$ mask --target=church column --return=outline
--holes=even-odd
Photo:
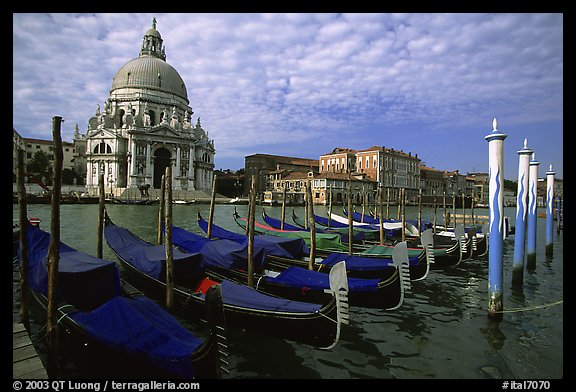
[[[174,177],[180,177],[180,159],[181,149],[180,145],[177,145],[176,154],[176,166],[174,174]]]
[[[131,164],[130,175],[136,175],[136,143],[134,139],[132,139],[131,154]]]
[[[189,189],[194,190],[196,189],[194,181],[195,176],[194,157],[195,153],[195,149],[194,144],[190,145],[189,156],[189,166],[188,173],[189,181],[188,179],[189,185]]]
[[[174,189],[179,190],[181,190],[181,182],[179,178],[180,176],[180,159],[181,149],[180,145],[177,145],[176,150],[176,164],[173,177],[173,185]]]
[[[152,170],[151,165],[151,146],[150,142],[147,142],[146,147],[146,171],[145,169],[146,183],[152,184],[151,183]]]

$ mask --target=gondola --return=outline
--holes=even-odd
[[[330,267],[339,261],[346,260],[347,276],[355,278],[389,280],[396,272],[396,267],[392,259],[393,246],[389,246],[386,255],[368,255],[364,256],[359,254],[351,255],[339,252],[324,252],[321,257],[317,257],[312,265],[319,271],[328,271]],[[301,238],[285,238],[272,235],[261,234],[256,236],[254,240],[256,245],[264,246],[271,241],[282,246],[266,247],[267,261],[272,265],[278,264],[285,267],[294,265],[304,268],[308,268],[309,262],[309,249]],[[404,267],[402,272],[406,278],[404,284],[407,290],[408,281],[414,281],[423,279],[427,276],[429,269],[427,257],[422,264],[419,257],[421,252],[412,252],[408,259],[409,268],[406,272]],[[239,243],[244,243],[248,240],[246,235],[231,232],[217,225],[212,224],[212,235],[217,238],[234,240]],[[198,211],[198,226],[207,233],[208,223]],[[301,246],[294,245],[293,241],[301,241]]]
[[[432,239],[432,245],[422,245],[422,239],[418,237],[408,236],[405,239],[408,245],[409,256],[413,256],[414,252],[421,255],[419,258],[421,267],[420,271],[416,271],[411,267],[411,277],[414,280],[428,272],[421,269],[424,267],[434,269],[442,269],[458,265],[461,261],[469,256],[466,240],[455,241],[453,232],[451,237],[433,234]],[[376,244],[358,251],[357,253],[362,256],[385,257],[390,257],[391,251],[395,244],[402,241],[400,237],[386,236],[383,245]],[[301,222],[293,210],[292,218],[295,223]],[[464,232],[458,228],[459,238],[462,238]],[[344,225],[345,224],[336,222],[336,224]],[[346,223],[345,227],[346,231],[348,226]],[[428,249],[428,254],[424,251]]]
[[[207,313],[199,316],[206,318],[210,327],[208,331],[202,331],[207,337],[197,336],[184,327],[172,316],[129,284],[121,280],[117,263],[94,257],[76,250],[61,242],[59,248],[59,258],[57,308],[61,344],[69,348],[69,352],[78,355],[77,360],[101,372],[103,377],[137,378],[141,377],[174,378],[219,378],[223,369],[220,348],[226,346],[225,325],[220,292],[217,288],[207,292]],[[38,306],[43,311],[38,313],[46,318],[48,277],[47,261],[51,235],[36,226],[28,224],[29,289]]]
[[[392,310],[400,307],[403,303],[405,292],[410,287],[409,264],[408,259],[403,263],[392,261],[394,271],[384,279],[348,278],[349,292],[349,301],[351,306],[375,308]],[[289,298],[307,301],[319,301],[322,296],[327,284],[326,279],[326,274],[305,268],[294,266],[289,266],[285,263],[274,263],[270,262],[262,265],[273,270],[273,274],[279,274],[276,281],[270,281],[268,275],[263,279],[261,285],[263,290],[268,290],[273,293]],[[220,272],[231,276],[236,276],[244,280],[245,271],[227,269]],[[332,262],[346,259],[346,255],[340,254],[335,256]],[[261,273],[267,273],[266,268]],[[238,215],[235,219],[239,219]]]
[[[327,246],[325,239],[318,240],[318,234],[316,237],[316,249],[319,256],[325,257],[341,257],[378,258],[391,259],[394,246],[400,241],[396,241],[392,244],[386,244],[382,245],[376,244],[359,249],[353,250],[353,256],[343,256],[349,254],[349,249],[347,245],[345,248],[334,246],[330,241]],[[409,277],[411,281],[415,281],[424,279],[434,264],[434,252],[432,247],[420,248],[408,248],[409,266]],[[260,224],[258,224],[258,232],[262,234],[267,234],[273,236],[281,236],[286,238],[295,237],[303,238],[309,245],[310,239],[310,235],[303,232],[297,232],[283,231]],[[239,216],[235,209],[233,217],[235,221],[241,228],[245,228],[246,224],[246,219]],[[334,254],[340,254],[336,256]]]
[[[209,287],[217,285],[222,289],[223,306],[227,323],[260,333],[287,339],[326,349],[334,347],[339,340],[341,324],[348,323],[347,290],[344,265],[334,270],[330,277],[330,289],[322,303],[311,303],[291,300],[267,294],[246,285],[247,280],[242,281],[230,279],[222,275],[210,272],[205,266],[204,256],[200,253],[186,253],[174,247],[174,301],[182,316],[194,319],[196,314],[205,307],[204,291]],[[166,289],[165,276],[165,245],[153,245],[136,236],[125,228],[115,225],[106,212],[104,233],[106,241],[123,266],[127,279],[155,298],[164,298]]]

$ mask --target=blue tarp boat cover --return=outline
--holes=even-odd
[[[321,305],[317,304],[298,301],[294,301],[282,298],[270,296],[259,292],[253,288],[226,280],[221,283],[223,302],[247,308],[254,308],[266,310],[287,312],[292,313],[313,313],[321,310]]]
[[[211,241],[205,244],[199,252],[206,266],[210,266],[228,269],[241,269],[246,270],[248,267],[248,248],[247,244],[240,244],[230,240],[221,239]],[[259,271],[264,267],[266,260],[266,254],[254,245],[253,258],[254,271]]]
[[[224,239],[228,239],[236,242],[241,243],[245,242],[247,237],[246,235],[233,232],[225,229],[219,226],[212,224],[211,233],[213,238]],[[204,232],[208,232],[208,222],[203,219],[198,219],[198,225]]]
[[[108,244],[119,256],[142,272],[156,279],[161,280],[164,278],[166,254],[165,245],[152,245],[137,237],[127,229],[111,224],[106,224],[104,230],[104,234]],[[203,269],[202,256],[197,253],[185,253],[174,247],[173,249],[174,275],[183,280],[190,279],[197,277],[202,273]]]
[[[372,257],[372,258],[336,253],[331,253],[319,263],[331,267],[343,260],[346,262],[346,269],[351,271],[354,270],[379,270],[387,268],[395,268],[391,258],[378,258]]]
[[[271,255],[281,257],[299,259],[309,254],[309,249],[305,241],[300,238],[287,238],[265,235],[256,235],[254,238],[254,249],[259,251],[261,250],[267,255]],[[212,233],[215,238],[231,240],[247,246],[248,238],[246,235],[235,233],[222,228],[216,225],[212,225]],[[179,235],[182,236],[178,238],[179,246],[195,239],[201,241],[206,239],[194,233],[178,228]],[[203,230],[207,231],[207,222],[199,218],[198,223]],[[176,237],[174,234],[173,240],[176,245]],[[173,233],[177,231],[175,226]],[[192,246],[188,249],[194,249]]]
[[[179,324],[177,320],[152,301],[143,296],[132,299],[121,297],[121,285],[117,263],[94,257],[76,250],[61,242],[59,249],[60,253],[58,280],[58,293],[65,302],[73,305],[77,309],[67,315],[78,323],[94,338],[103,344],[112,346],[137,358],[145,358],[153,365],[169,370],[187,378],[194,377],[191,355],[202,342]],[[29,275],[30,289],[47,296],[47,258],[50,240],[50,234],[41,230],[37,226],[28,225],[29,253]]]
[[[79,312],[70,314],[70,317],[80,324],[97,340],[101,342],[123,348],[136,356],[142,353],[146,354],[153,365],[179,374],[185,377],[193,377],[192,353],[201,345],[202,341],[190,333],[156,303],[143,296],[137,297],[133,300],[118,296],[90,312]]]
[[[78,251],[61,242],[59,249],[60,254],[58,280],[58,291],[62,300],[73,305],[80,310],[89,310],[109,300],[120,293],[120,284],[118,268],[116,263],[100,259]],[[47,262],[50,239],[50,234],[32,225],[28,225],[29,257],[29,281],[30,289],[47,296],[47,289],[48,273]]]
[[[298,267],[290,267],[285,270],[275,277],[267,276],[263,278],[272,283],[293,287],[306,287],[315,290],[329,289],[329,274],[327,274]],[[350,291],[364,292],[365,291],[377,291],[379,279],[370,279],[348,278],[348,286]]]

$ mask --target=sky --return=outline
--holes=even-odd
[[[415,153],[427,167],[463,173],[488,172],[488,136],[496,118],[498,131],[507,135],[504,144],[504,171],[506,180],[518,180],[518,150],[523,148],[525,138],[540,164],[538,174],[543,179],[551,164],[557,178],[563,178],[563,13],[407,13],[401,14],[261,13],[136,13],[56,14],[13,13],[13,128],[24,137],[52,139],[52,116],[63,116],[62,139],[71,143],[75,124],[85,134],[89,117],[108,100],[113,77],[123,64],[138,56],[143,36],[155,17],[164,42],[167,62],[176,69],[185,82],[194,125],[198,117],[216,146],[215,169],[243,169],[245,156],[258,153],[316,159],[338,147],[362,150],[377,145]]]

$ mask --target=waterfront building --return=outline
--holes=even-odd
[[[330,192],[332,192],[332,204],[342,204],[347,203],[348,183],[352,185],[351,197],[354,204],[358,205],[364,203],[374,203],[376,193],[376,182],[368,179],[365,174],[357,173],[343,173],[325,172],[321,173],[310,171],[306,173],[302,172],[292,172],[273,181],[273,187],[264,192],[264,202],[274,204],[278,204],[282,202],[284,189],[286,189],[286,200],[287,204],[303,204],[305,200],[306,189],[305,186],[307,181],[311,180],[312,196],[313,204],[328,205],[330,200]]]
[[[295,172],[298,173],[318,172],[318,160],[314,159],[292,157],[266,154],[253,154],[245,157],[245,169],[244,194],[248,195],[251,187],[252,175],[256,176],[257,188],[257,195],[263,196],[263,192],[267,190],[270,191],[274,186],[274,181],[285,178],[290,174]]]
[[[351,173],[356,171],[356,150],[345,148],[334,148],[331,153],[321,155],[319,159],[319,172],[324,173],[328,172],[333,173]]]
[[[194,126],[191,122],[192,111],[184,81],[177,71],[166,60],[166,52],[161,34],[156,28],[155,18],[151,28],[145,32],[141,46],[139,56],[125,63],[113,77],[110,93],[102,109],[98,103],[94,115],[88,121],[87,131],[83,134],[76,130],[74,139],[76,143],[83,146],[77,153],[78,165],[85,165],[87,191],[92,194],[97,194],[99,174],[104,174],[105,189],[106,193],[120,194],[123,190],[147,185],[155,189],[160,188],[162,175],[168,165],[172,165],[172,189],[210,192],[212,187],[215,149],[214,143],[202,127],[198,118]]]
[[[417,200],[420,183],[420,170],[419,166],[420,160],[417,155],[382,146],[373,146],[367,149],[357,150],[338,148],[334,149],[332,153],[321,155],[320,160],[320,173],[330,172],[335,173],[356,173],[365,174],[367,179],[374,181],[376,185],[390,188],[390,194],[391,200],[398,200],[401,188],[405,188],[407,202],[413,203]]]
[[[53,149],[53,140],[48,140],[23,137],[13,128],[13,168],[14,180],[16,175],[17,165],[18,149],[22,149],[25,151],[24,158],[25,168],[33,158],[37,151],[41,151],[46,154],[50,162],[49,172],[53,171],[54,158]],[[63,159],[63,171],[74,171],[75,144],[71,142],[62,141]]]

